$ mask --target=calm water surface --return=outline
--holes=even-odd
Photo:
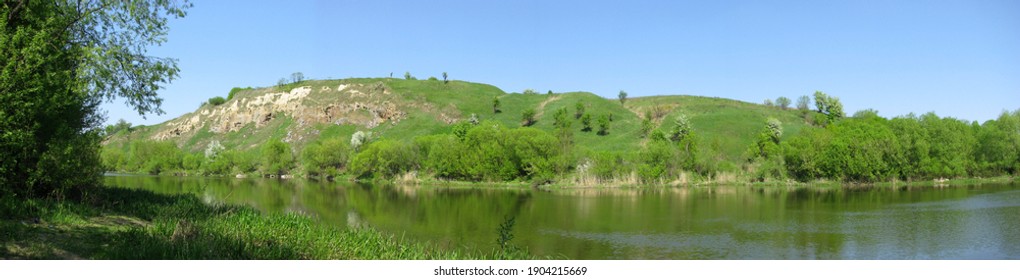
[[[838,189],[723,187],[648,189],[593,189],[564,192],[494,189],[459,189],[436,187],[397,187],[297,180],[131,176],[108,176],[105,181],[112,186],[147,189],[162,193],[193,193],[209,203],[245,204],[269,212],[300,213],[337,226],[368,226],[406,238],[429,241],[440,246],[489,250],[494,247],[498,226],[508,217],[515,217],[514,243],[529,248],[532,253],[580,259],[1020,259],[1020,184],[989,184],[961,187],[934,188],[930,187]]]

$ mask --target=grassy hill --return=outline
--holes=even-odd
[[[575,119],[573,126],[576,148],[583,151],[628,151],[641,149],[648,141],[640,135],[642,119],[651,115],[656,127],[667,129],[678,114],[686,114],[700,138],[701,146],[721,160],[739,162],[769,117],[781,120],[787,135],[791,135],[806,125],[797,110],[790,110],[722,98],[679,95],[628,98],[625,104],[585,92],[542,94],[507,93],[491,85],[461,81],[413,80],[386,78],[305,81],[282,86],[242,90],[225,103],[216,106],[204,104],[195,111],[157,125],[136,127],[130,132],[122,132],[109,136],[105,142],[107,147],[125,149],[130,140],[146,139],[171,141],[186,152],[201,152],[215,140],[228,149],[251,150],[273,138],[288,142],[296,155],[307,144],[317,140],[335,138],[348,139],[357,131],[371,131],[377,138],[410,141],[416,136],[452,132],[452,124],[468,120],[473,113],[481,120],[495,120],[509,127],[521,127],[523,110],[535,109],[537,122],[532,126],[553,133],[553,113],[564,106],[572,116],[579,101],[593,117],[612,113],[613,118],[608,135],[597,135],[594,131],[582,133],[580,122]],[[501,112],[493,112],[493,99],[499,99]]]
[[[317,139],[336,137],[349,138],[357,130],[371,130],[376,136],[394,139],[410,139],[417,135],[451,131],[451,124],[468,119],[474,113],[480,120],[495,120],[512,127],[521,126],[521,111],[534,108],[538,121],[532,127],[553,131],[553,112],[565,106],[572,115],[577,102],[585,104],[585,111],[597,116],[612,113],[613,119],[608,135],[580,131],[579,120],[574,123],[576,147],[597,151],[611,151],[640,149],[645,141],[640,134],[642,119],[648,111],[664,114],[655,118],[656,127],[682,113],[690,117],[695,129],[703,138],[704,145],[717,149],[724,159],[739,160],[769,116],[781,120],[786,135],[793,134],[806,125],[799,112],[728,99],[690,96],[662,96],[629,98],[623,106],[617,99],[606,99],[591,93],[509,94],[495,87],[481,83],[453,80],[448,83],[438,80],[412,80],[392,78],[350,78],[330,80],[308,80],[286,86],[242,91],[232,100],[217,106],[205,104],[195,111],[156,125],[135,127],[132,132],[112,134],[106,141],[107,146],[121,146],[131,139],[151,138],[172,141],[186,151],[197,152],[204,150],[213,139],[228,149],[249,150],[273,137],[286,139],[296,150]],[[238,107],[241,112],[250,101],[274,93],[288,92],[302,87],[311,88],[308,96],[288,102],[301,104],[303,109],[290,112],[277,109],[272,117],[254,122],[242,121],[239,129],[228,131],[217,130],[224,120],[206,118],[197,122],[194,129],[177,134],[166,132],[174,129],[174,125],[219,107],[227,108]],[[332,104],[364,104],[362,108],[331,117],[332,119],[347,117],[348,121],[335,122],[321,118],[322,111]],[[390,119],[373,116],[371,105],[394,104],[394,110],[403,117]],[[342,85],[367,85],[361,95],[348,92],[326,91],[322,89],[336,89]],[[493,98],[500,99],[500,113],[493,113]]]

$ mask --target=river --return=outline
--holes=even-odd
[[[732,186],[630,189],[589,189],[553,192],[524,189],[371,186],[361,184],[299,180],[142,176],[106,176],[106,183],[111,186],[152,190],[158,193],[192,193],[211,204],[223,203],[248,205],[266,212],[296,213],[313,217],[321,222],[343,227],[366,226],[409,239],[428,241],[438,246],[490,250],[496,246],[497,228],[508,219],[514,219],[512,243],[528,249],[531,253],[573,259],[1020,259],[1020,184],[986,184],[967,186],[933,187],[816,188]]]

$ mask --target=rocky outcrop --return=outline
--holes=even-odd
[[[396,96],[381,82],[367,84],[341,84],[334,86],[319,86],[315,89],[309,86],[295,88],[285,92],[277,92],[272,89],[261,89],[235,98],[218,106],[205,105],[197,111],[167,122],[151,137],[158,140],[192,136],[204,127],[216,134],[238,131],[247,126],[252,125],[256,128],[264,127],[275,119],[285,115],[291,117],[298,126],[326,123],[339,125],[350,124],[371,128],[384,123],[397,123],[407,117],[406,107],[421,107]]]

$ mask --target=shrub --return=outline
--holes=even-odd
[[[582,131],[588,132],[592,130],[592,118],[590,114],[586,113],[581,117],[581,119],[580,120],[582,124]]]
[[[367,145],[364,150],[355,155],[350,164],[349,169],[353,175],[359,178],[389,178],[412,170],[417,164],[417,159],[416,154],[410,146],[401,142],[393,140],[381,140]]]
[[[339,138],[331,138],[314,142],[307,145],[301,153],[301,159],[302,165],[307,173],[314,176],[334,176],[338,175],[341,169],[345,167],[348,161],[349,148],[347,142]]]
[[[585,111],[585,107],[584,103],[581,102],[583,101],[578,101],[575,106],[575,119],[579,119],[584,115]]]
[[[525,109],[522,113],[522,126],[526,126],[524,127],[530,126],[536,123],[535,117],[536,113],[534,109],[530,108],[529,109]]]
[[[224,104],[226,101],[227,100],[222,97],[217,96],[215,97],[209,98],[207,102],[211,105],[214,106],[216,106]]]
[[[293,168],[294,162],[294,158],[290,148],[290,145],[278,139],[272,139],[262,145],[260,156],[261,158],[261,169],[264,174],[280,175],[285,174]]]
[[[598,126],[598,130],[597,134],[600,135],[606,135],[610,132],[608,132],[610,123],[609,116],[605,115],[601,115],[598,119],[597,122]]]
[[[351,135],[350,146],[354,151],[358,151],[362,146],[366,144],[372,140],[372,132],[358,131]]]

